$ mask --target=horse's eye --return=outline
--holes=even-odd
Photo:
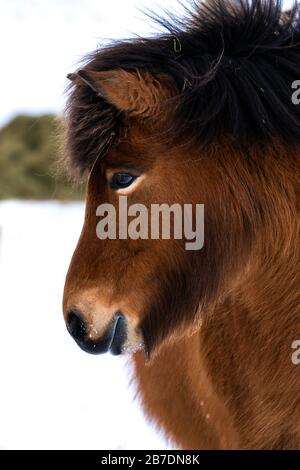
[[[112,176],[111,180],[110,185],[112,189],[120,189],[129,187],[136,179],[138,177],[127,173],[116,173]]]

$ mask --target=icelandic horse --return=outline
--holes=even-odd
[[[184,18],[157,18],[166,31],[156,36],[114,42],[89,55],[80,69],[68,76],[71,81],[66,114],[66,161],[71,173],[87,180],[86,211],[83,229],[68,271],[64,292],[63,309],[68,330],[82,349],[90,353],[132,354],[135,379],[145,412],[163,430],[178,449],[300,449],[300,368],[292,359],[294,342],[300,339],[299,276],[299,196],[300,112],[297,83],[300,78],[300,23],[298,6],[285,15],[280,1],[264,0],[209,0],[190,7]],[[152,204],[205,204],[205,240],[202,250],[185,250],[184,239],[99,239],[96,234],[98,205],[106,202],[117,209],[121,195],[126,195],[129,204],[144,204],[149,210]]]

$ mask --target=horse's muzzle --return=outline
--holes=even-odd
[[[114,355],[118,355],[122,353],[122,349],[127,339],[127,321],[125,317],[121,312],[117,312],[100,338],[96,339],[91,339],[89,332],[89,328],[87,323],[84,319],[82,314],[77,310],[72,310],[68,313],[67,320],[67,328],[69,333],[80,347],[84,351],[91,354],[102,354],[110,351]]]

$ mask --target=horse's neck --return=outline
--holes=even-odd
[[[257,261],[253,258],[253,263],[241,283],[205,320],[200,331],[201,355],[217,396],[225,403],[231,416],[236,416],[235,425],[242,447],[289,447],[300,443],[300,405],[297,399],[300,386],[300,367],[292,363],[292,343],[300,338],[299,328],[300,316],[299,288],[300,284],[299,271],[299,252],[296,248],[298,241],[295,235],[284,247],[279,238],[277,254],[271,256],[267,251],[257,253]]]
[[[300,407],[297,399],[300,386],[300,366],[296,366],[291,362],[292,346],[300,319],[299,305],[295,297],[298,286],[295,274],[296,261],[287,252],[282,266],[274,271],[267,268],[249,269],[245,281],[211,312],[204,314],[200,329],[191,336],[187,335],[177,342],[165,344],[153,358],[149,364],[145,364],[144,354],[138,353],[135,357],[135,370],[141,396],[147,413],[161,425],[176,442],[178,446],[188,449],[231,448],[292,448],[300,446]]]

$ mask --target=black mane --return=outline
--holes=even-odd
[[[155,18],[167,32],[159,36],[147,38],[138,38],[114,43],[89,55],[85,63],[86,68],[99,71],[120,68],[131,70],[144,69],[154,73],[166,73],[173,77],[180,91],[177,112],[169,134],[173,139],[188,139],[199,145],[208,144],[225,135],[230,136],[240,144],[253,145],[263,145],[277,139],[292,145],[300,144],[300,107],[292,103],[292,83],[300,78],[300,32],[299,9],[296,5],[288,14],[283,14],[281,0],[210,0],[193,4],[185,18]],[[69,102],[69,130],[68,141],[75,166],[83,171],[89,168],[112,133],[118,135],[122,126],[122,115],[101,99],[96,97],[87,87],[73,87]]]

